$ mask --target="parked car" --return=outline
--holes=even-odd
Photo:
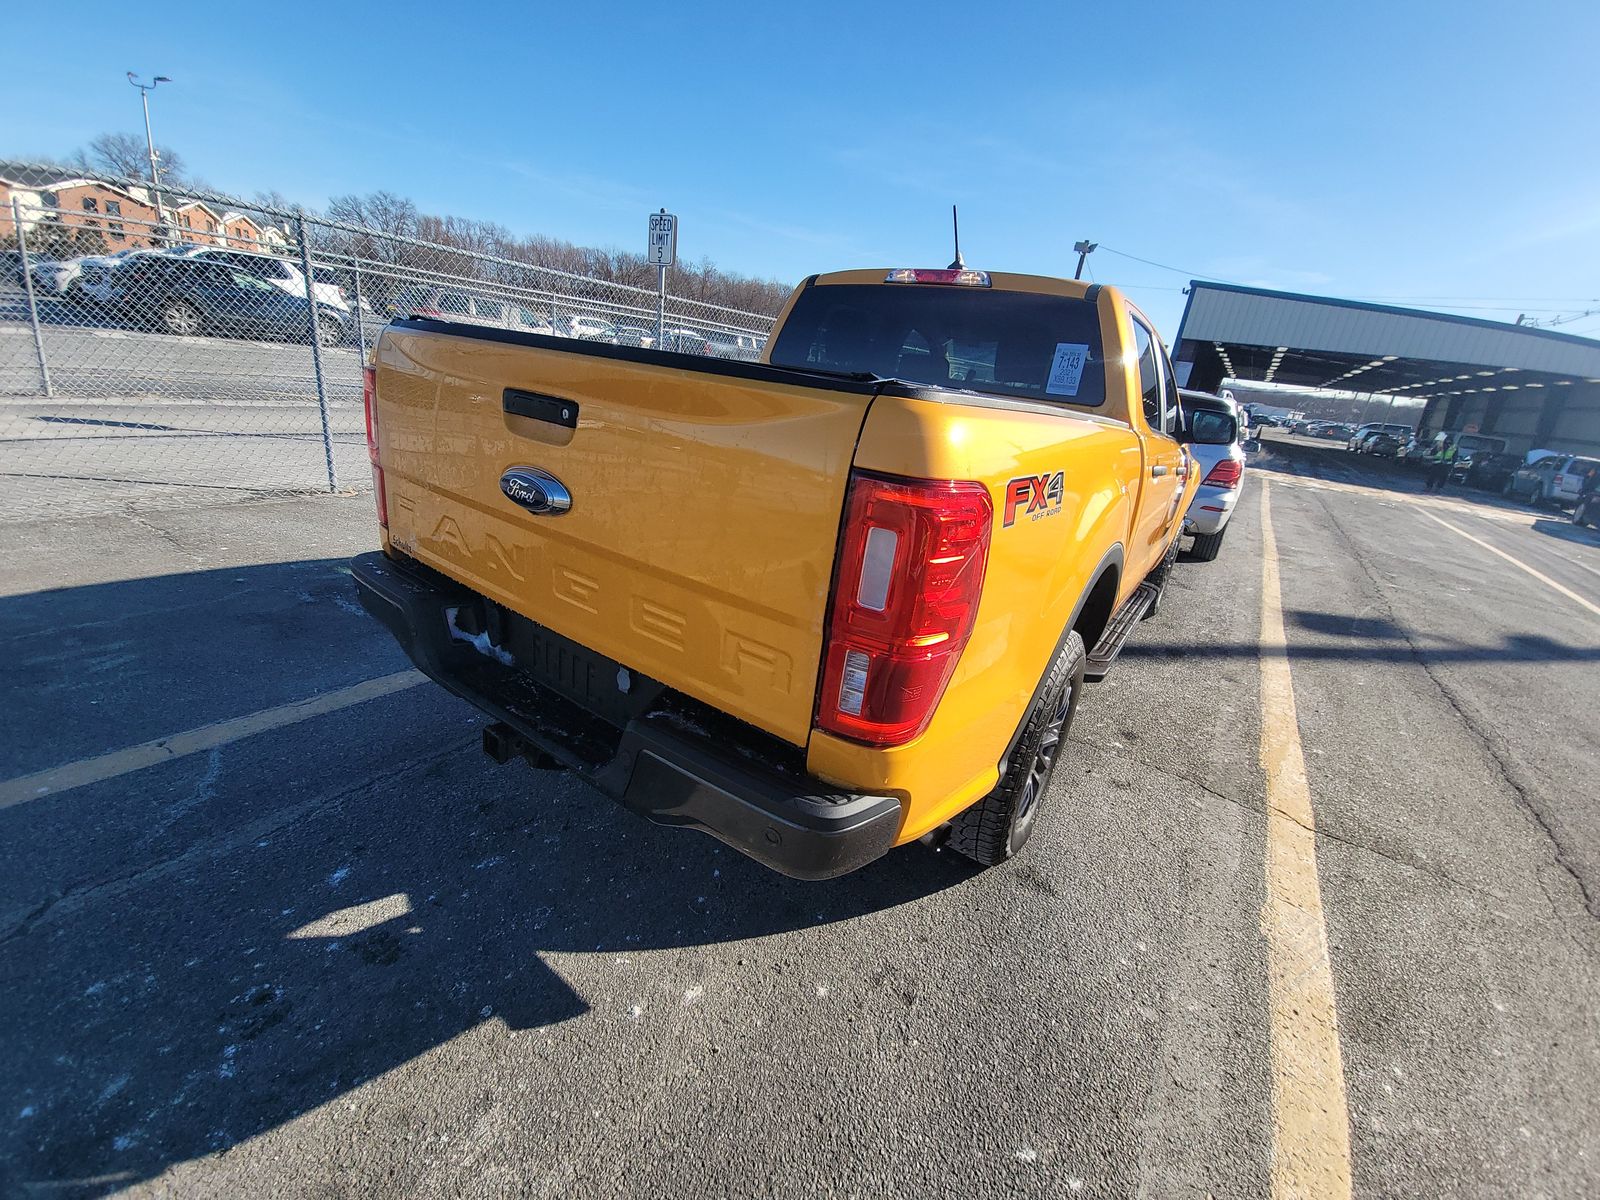
[[[652,348],[655,343],[655,330],[640,325],[624,324],[615,326],[614,340],[617,345],[638,348]]]
[[[683,328],[665,329],[659,348],[667,351],[708,356],[713,354],[712,346],[705,332]]]
[[[1412,430],[1410,426],[1392,423],[1373,422],[1360,425],[1351,433],[1346,442],[1346,449],[1360,453],[1366,451],[1365,443],[1369,438],[1381,433],[1388,433],[1402,440],[1411,434]]]
[[[1542,457],[1516,470],[1506,482],[1503,492],[1507,497],[1531,503],[1536,506],[1564,507],[1577,501],[1584,487],[1586,476],[1592,471],[1600,472],[1600,460],[1578,456],[1553,454]]]
[[[711,354],[720,358],[742,361],[757,361],[765,340],[753,334],[734,331],[714,330],[704,334]]]
[[[116,297],[113,281],[113,274],[129,263],[142,256],[166,254],[171,252],[159,247],[125,251],[113,255],[92,257],[81,261],[78,285],[82,302],[101,308],[111,305]]]
[[[1462,479],[1466,486],[1488,491],[1502,491],[1511,477],[1522,464],[1522,460],[1518,455],[1491,452],[1474,455]]]
[[[1382,430],[1367,434],[1362,438],[1358,452],[1372,456],[1399,460],[1409,439],[1403,435],[1390,431]]]
[[[1100,680],[1165,589],[1186,510],[1201,480],[1182,441],[1173,368],[1153,326],[1114,289],[1029,275],[903,268],[809,276],[788,302],[763,365],[690,357],[636,362],[616,348],[576,341],[533,352],[503,333],[395,321],[384,328],[364,390],[379,547],[350,563],[358,595],[424,673],[487,712],[483,746],[495,761],[556,761],[645,818],[706,832],[771,868],[806,879],[839,876],[937,830],[949,850],[990,866],[1020,853],[1050,800],[1051,770],[1076,751],[1069,726],[1085,680]],[[985,360],[979,379],[931,347],[954,343]]]
[[[559,318],[556,330],[564,336],[591,341],[614,343],[616,339],[616,327],[613,322],[597,317],[585,315],[571,315]]]
[[[171,252],[194,259],[214,259],[257,276],[289,294],[303,297],[307,295],[305,275],[298,264],[278,256],[213,246],[193,246]],[[350,311],[349,301],[342,288],[336,283],[318,280],[314,285],[315,296],[320,303],[339,310]]]
[[[113,272],[111,312],[133,323],[177,335],[222,334],[251,337],[308,339],[314,322],[318,342],[330,346],[342,342],[348,334],[347,312],[317,300],[314,312],[307,298],[286,292],[253,273],[221,260],[160,254],[137,257]]]
[[[394,303],[395,315],[411,315],[478,324],[545,335],[554,335],[556,331],[545,315],[515,300],[486,296],[461,289],[431,285],[409,285],[401,290]]]
[[[80,256],[64,260],[36,260],[31,263],[30,274],[37,293],[72,300],[83,300],[82,282],[85,270],[113,265],[136,251],[127,250],[105,255]]]
[[[1449,478],[1451,482],[1462,482],[1471,468],[1476,456],[1489,453],[1506,453],[1507,441],[1501,437],[1461,431],[1442,431],[1433,437],[1429,451],[1430,455],[1442,446],[1454,445],[1455,455]]]
[[[1189,556],[1200,561],[1213,561],[1220,551],[1227,526],[1241,493],[1245,459],[1242,423],[1237,408],[1229,401],[1203,392],[1181,389],[1179,393],[1186,437],[1203,479],[1183,523],[1183,532],[1194,537]]]

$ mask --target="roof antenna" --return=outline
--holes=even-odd
[[[955,258],[948,269],[955,270],[964,270],[965,266],[960,250],[959,241],[959,228],[957,210],[957,206],[952,204],[952,219],[955,247]]]

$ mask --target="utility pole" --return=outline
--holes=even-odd
[[[1085,239],[1077,242],[1074,246],[1074,250],[1079,256],[1074,276],[1075,280],[1081,279],[1085,266],[1087,256],[1098,248],[1098,244]]]
[[[173,82],[169,77],[156,76],[150,84],[140,83],[134,72],[127,73],[128,82],[140,91],[147,139],[147,149],[153,196],[159,224],[165,237],[168,232],[168,224],[161,196],[158,166],[158,155],[154,146],[148,99],[149,92],[161,84]]]

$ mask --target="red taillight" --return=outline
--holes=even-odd
[[[885,283],[925,283],[968,286],[991,287],[991,281],[987,272],[963,268],[937,269],[921,269],[902,268],[889,271]]]
[[[1238,485],[1242,477],[1242,464],[1237,461],[1225,458],[1218,462],[1204,478],[1201,484],[1230,488]]]
[[[363,370],[363,399],[367,447],[372,470],[378,519],[381,527],[387,529],[388,524],[385,481],[380,460],[375,390],[375,367],[368,365]]]
[[[971,633],[981,593],[992,524],[992,506],[987,489],[980,483],[890,478],[856,472],[851,478],[818,705],[818,724],[823,730],[874,746],[897,745],[911,740],[925,731]]]

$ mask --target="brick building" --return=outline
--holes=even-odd
[[[8,171],[0,164],[0,241],[14,242],[13,198],[20,212],[25,233],[38,241],[41,254],[49,247],[70,249],[74,253],[106,253],[159,245],[157,211],[145,189],[133,187],[124,188],[97,180],[25,171]]]

